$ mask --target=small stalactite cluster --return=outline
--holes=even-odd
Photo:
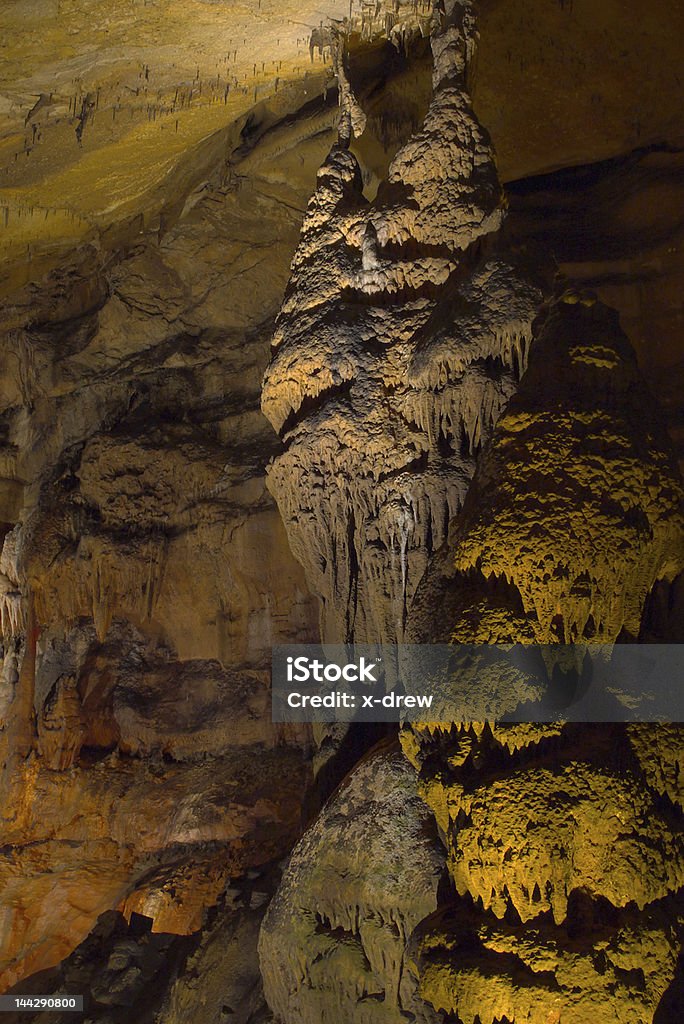
[[[522,391],[512,399],[499,426],[496,444],[484,457],[459,528],[454,567],[462,573],[475,571],[485,578],[503,579],[515,590],[538,643],[611,643],[622,634],[637,639],[645,601],[657,579],[672,581],[681,569],[683,550],[680,485],[670,445],[657,415],[648,413],[652,401],[638,371],[633,351],[618,325],[617,315],[589,296],[582,300],[571,290],[551,310],[536,343],[546,356],[533,359]]]
[[[98,638],[102,641],[106,636],[114,615],[124,613],[141,622],[150,621],[160,589],[164,566],[165,542],[163,538],[140,539],[126,544],[115,544],[94,536],[82,538],[75,558],[65,559],[43,578],[34,582],[37,612],[42,622],[64,622],[71,625],[82,616],[92,617]]]

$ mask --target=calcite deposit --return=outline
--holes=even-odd
[[[398,151],[373,202],[364,202],[359,165],[347,146],[352,114],[343,108],[344,132],[320,171],[318,188],[309,204],[264,383],[262,407],[285,441],[269,477],[298,556],[323,603],[322,632],[328,639],[566,643],[640,638],[645,602],[657,584],[672,585],[684,566],[681,488],[671,449],[615,315],[590,295],[567,291],[539,317],[528,370],[532,319],[541,297],[491,251],[503,212],[491,152],[468,108],[462,86],[475,32],[469,3],[436,8],[432,36],[434,94],[423,127]],[[418,943],[419,992],[436,1008],[465,1021],[586,1020],[613,991],[610,1020],[655,1011],[675,975],[679,937],[678,894],[684,875],[679,812],[659,795],[673,789],[673,754],[658,758],[657,726],[607,730],[564,727],[562,720],[549,726],[417,725],[404,730],[404,749],[420,771],[422,795],[436,816],[461,914],[471,913],[482,950],[472,951],[473,939],[447,930]],[[316,952],[308,935],[295,937],[301,972],[289,992],[315,992],[318,1017],[329,1014],[329,986],[346,984],[355,971]],[[576,909],[579,892],[593,917],[608,907],[614,923],[615,978],[653,950],[649,974],[616,988],[596,966],[596,937]],[[280,989],[267,918],[262,960],[268,999],[284,1022],[300,1019],[302,1010]],[[531,680],[508,678],[501,671],[492,678],[501,714],[538,695]],[[276,900],[311,902],[298,857]],[[648,769],[629,762],[638,748],[647,752]],[[495,921],[517,921],[509,937]]]
[[[527,1020],[583,1021],[600,1012],[605,1020],[651,1019],[675,977],[681,933],[680,893],[684,868],[681,809],[681,731],[677,726],[565,724],[562,709],[553,725],[417,725],[406,728],[403,747],[420,772],[422,794],[435,813],[447,850],[447,864],[457,895],[449,928],[428,930],[416,945],[422,994],[435,1006],[468,1021]],[[433,637],[437,618],[451,642],[565,642],[639,640],[645,600],[658,581],[672,582],[684,569],[684,539],[680,480],[660,418],[639,377],[629,346],[613,315],[590,297],[569,293],[551,307],[532,349],[528,372],[495,429],[449,541],[418,589],[412,639]],[[517,701],[502,695],[503,711],[514,711]],[[597,966],[597,942],[609,960]],[[477,935],[477,952],[468,943],[470,934]],[[517,700],[529,699],[523,684]]]
[[[467,1024],[483,1021],[524,1021],[533,1024],[583,1024],[594,1019],[611,1024],[651,1020],[675,972],[680,946],[681,911],[664,913],[657,904],[642,915],[629,910],[619,913],[606,905],[593,906],[579,893],[574,906],[578,917],[559,930],[542,919],[528,927],[485,919],[468,907],[439,911],[421,925],[414,935],[410,954],[414,968],[421,976],[421,989],[433,1004]]]
[[[229,192],[218,180],[163,246],[149,239],[105,271],[92,252],[54,274],[42,288],[20,294],[7,320],[1,353],[3,450],[12,455],[12,494],[21,494],[17,506],[4,505],[0,566],[3,669],[0,678],[0,761],[2,765],[0,974],[3,989],[32,973],[53,967],[90,933],[101,913],[115,909],[149,918],[157,932],[195,933],[232,878],[286,853],[301,831],[301,797],[309,778],[306,731],[279,732],[270,721],[269,658],[272,641],[315,638],[316,611],[262,478],[271,435],[258,410],[265,286],[253,251],[260,243],[284,277],[296,234],[296,217],[276,200]],[[211,269],[219,251],[233,266],[232,274]]]
[[[456,602],[444,639],[501,642],[519,636],[520,620],[528,638],[540,643],[611,643],[620,637],[638,639],[645,600],[660,579],[671,584],[682,570],[684,554],[681,482],[662,420],[640,376],[634,355],[614,313],[593,298],[570,291],[551,307],[535,342],[535,352],[520,392],[509,403],[492,445],[482,458],[463,513],[451,534],[449,549],[440,554],[421,585],[412,624],[413,636],[435,636],[434,617],[444,598]],[[481,622],[504,609],[498,637]],[[487,607],[473,614],[473,603],[479,593]],[[458,576],[468,587],[467,595],[455,581]],[[511,616],[511,629],[505,630],[505,615]]]
[[[434,9],[432,25],[433,96],[422,127],[397,152],[373,202],[365,200],[359,162],[348,147],[349,95],[343,91],[342,134],[318,174],[318,185],[308,205],[272,345],[272,358],[263,385],[262,407],[286,445],[269,471],[269,486],[277,499],[295,555],[305,567],[309,584],[322,601],[322,635],[329,640],[402,641],[414,591],[431,555],[445,540],[447,526],[463,502],[478,451],[524,369],[540,292],[519,274],[498,235],[504,216],[504,203],[489,138],[473,113],[465,79],[476,40],[472,3],[452,2]]]
[[[262,925],[259,950],[266,999],[279,1020],[307,1024],[330,1024],[340,1020],[371,1024],[398,1024],[408,1018],[424,1024],[432,1024],[440,1019],[416,994],[416,984],[403,959],[406,943],[415,926],[437,905],[437,890],[444,862],[428,812],[417,795],[415,774],[397,748],[372,753],[343,784],[296,847]]]

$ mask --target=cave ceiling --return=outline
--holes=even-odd
[[[237,187],[243,188],[238,205],[256,212],[255,199],[264,199],[300,221],[315,183],[316,171],[335,138],[337,91],[327,29],[351,14],[346,0],[291,4],[260,0],[242,3],[195,0],[0,0],[0,293],[5,331],[36,319],[63,322],[93,307],[112,284],[121,256],[137,245],[163,245],[197,205],[231,219]],[[486,0],[480,5],[479,46],[470,73],[475,112],[492,136],[499,170],[511,203],[510,229],[515,239],[617,308],[648,380],[666,409],[671,433],[682,458],[684,443],[681,276],[684,272],[684,86],[681,73],[684,8],[672,0],[636,6],[613,0]],[[366,194],[372,197],[395,152],[421,123],[431,95],[429,48],[423,36],[429,5],[382,0],[377,5],[352,1],[348,62],[351,80],[369,117],[366,132],[353,144],[361,163]],[[271,272],[258,288],[264,316],[279,303],[293,243],[283,236],[280,256],[272,246]],[[218,236],[205,240],[197,287],[222,271]],[[250,238],[227,222],[217,234],[227,235],[247,252]],[[45,285],[47,273],[67,265],[70,285]],[[158,305],[173,310],[159,281],[150,285]],[[236,290],[236,301],[247,307],[253,293]],[[149,281],[157,273],[143,260]]]
[[[386,15],[415,26],[429,14],[425,5],[329,0],[306,2],[183,0],[3,0],[0,4],[0,212],[4,218],[1,246],[7,282],[8,265],[22,264],[25,277],[40,271],[40,256],[88,238],[109,243],[132,225],[157,226],[178,215],[185,200],[222,156],[238,151],[246,120],[263,129],[295,112],[334,83],[328,51],[309,44],[322,25],[352,15],[351,50],[362,48],[361,31],[378,41],[387,27]],[[477,115],[492,133],[504,182],[616,156],[656,144],[674,146],[684,138],[684,85],[681,78],[680,41],[684,33],[684,8],[671,0],[658,0],[645,6],[589,0],[491,0],[482,5],[479,54],[472,78]],[[409,106],[426,86],[415,73],[400,82],[394,97]],[[387,73],[388,51],[379,44],[371,61],[376,83]]]

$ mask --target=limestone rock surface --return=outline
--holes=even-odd
[[[330,1024],[334,1021],[357,1021],[361,1024],[389,1024],[410,1018],[428,1024],[442,1019],[415,994],[415,982],[406,969],[404,948],[415,926],[436,905],[437,889],[444,861],[426,809],[417,795],[415,773],[395,748],[373,753],[346,779],[295,848],[262,925],[259,952],[266,999],[280,1024]]]
[[[286,853],[299,833],[302,793],[308,788],[307,732],[278,732],[271,723],[268,667],[271,642],[314,638],[316,610],[263,481],[272,435],[257,407],[268,334],[261,324],[275,313],[274,280],[280,263],[283,287],[298,215],[275,196],[222,183],[222,173],[162,246],[150,236],[109,267],[92,252],[77,254],[39,288],[27,288],[6,311],[1,361],[3,441],[18,502],[3,511],[0,602],[3,628],[0,739],[4,817],[0,825],[4,900],[0,940],[3,986],[60,962],[90,931],[100,913],[117,908],[149,917],[156,928],[183,935],[199,930],[230,876]],[[269,281],[263,280],[260,246],[272,259]]]
[[[578,897],[571,922],[560,931],[541,921],[529,928],[488,920],[468,909],[440,911],[421,925],[412,942],[413,964],[421,979],[420,990],[435,1006],[455,1015],[466,1024],[493,1024],[501,1020],[523,1020],[532,1024],[561,1023],[582,1024],[594,1018],[612,1024],[638,1020],[653,1020],[673,975],[679,950],[681,923],[656,906],[643,915],[628,911],[616,915]]]
[[[681,731],[678,726],[566,723],[562,711],[552,724],[428,723],[405,727],[403,747],[420,772],[422,794],[434,812],[448,851],[448,867],[457,891],[449,927],[433,931],[418,958],[424,993],[434,1005],[462,1019],[585,1020],[607,1002],[608,1020],[652,1019],[674,981],[681,936],[679,896],[683,866],[680,775]],[[684,564],[680,478],[660,415],[637,372],[633,355],[613,316],[591,297],[572,293],[553,306],[532,346],[529,368],[482,455],[463,510],[417,592],[411,638],[440,636],[455,643],[611,643],[642,638],[645,605],[656,588],[673,586]],[[506,681],[504,712],[535,696],[529,679]],[[596,926],[617,928],[599,942],[609,960],[596,958]],[[480,945],[475,950],[467,937],[474,928]],[[668,616],[658,626],[667,640]],[[460,914],[469,922],[459,935]]]
[[[430,639],[527,640],[593,626],[652,639],[682,638],[672,462],[629,350],[614,338],[610,317],[576,309],[589,352],[567,361],[542,353],[521,384],[556,405],[509,439],[471,490],[459,569],[434,557],[470,484],[480,448],[527,366],[529,325],[537,300],[498,229],[505,207],[498,180],[510,183],[506,232],[614,305],[682,448],[681,9],[669,0],[642,5],[534,0],[479,4],[479,47],[469,4],[447,5],[464,19],[435,22],[430,4],[389,0],[349,7],[172,0],[145,4],[73,2],[1,4],[0,137],[1,311],[0,366],[0,745],[2,777],[0,954],[5,985],[45,993],[50,966],[63,958],[101,999],[92,1017],[102,1024],[148,1023],[162,1008],[169,1020],[268,1020],[257,980],[256,934],[268,889],[257,879],[234,909],[224,890],[297,841],[301,802],[310,800],[306,733],[272,729],[267,705],[270,643],[318,639],[316,594],[328,596],[324,619],[329,634],[397,637],[428,626]],[[625,730],[448,722],[404,732],[404,747],[420,773],[396,805],[440,829],[462,894],[407,957],[386,909],[398,895],[376,866],[397,856],[396,881],[446,863],[447,854],[418,834],[408,853],[373,844],[355,877],[331,867],[345,898],[314,926],[309,902],[286,968],[327,941],[307,1011],[382,1019],[384,1004],[334,980],[354,977],[373,996],[396,989],[396,963],[403,962],[399,1000],[426,1021],[445,1011],[491,1018],[657,1021],[682,1019],[668,993],[678,949],[681,740],[676,727],[632,726]],[[335,123],[333,40],[341,35],[355,116],[367,126],[348,153],[335,147],[305,213]],[[277,336],[286,401],[271,403],[287,452],[259,413],[262,374],[304,214],[306,222]],[[532,491],[544,498],[545,550],[558,577],[529,558]],[[352,935],[331,934],[351,919],[369,874],[387,899]],[[264,484],[265,464],[276,454],[291,511],[287,534]],[[519,544],[526,558],[493,579],[471,558],[482,545],[492,566]],[[363,828],[393,830],[374,796]],[[597,361],[596,337],[605,327],[612,368]],[[612,501],[585,503],[584,475]],[[533,450],[536,475],[526,474],[516,438]],[[558,452],[589,459],[566,477]],[[578,391],[569,410],[556,401],[566,382]],[[308,440],[312,426],[321,432],[315,473]],[[423,904],[420,917],[436,906],[432,873]],[[609,392],[615,406],[589,409],[586,402]],[[504,806],[507,786],[517,794],[520,816]],[[622,905],[631,886],[644,909]],[[547,887],[530,886],[526,861]],[[431,808],[413,804],[417,783]],[[499,515],[506,544],[494,550]],[[412,595],[426,567],[430,585]],[[564,548],[569,520],[578,538]],[[511,680],[512,700],[528,684]]]

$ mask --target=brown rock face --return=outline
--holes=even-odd
[[[315,607],[263,481],[272,433],[258,411],[259,385],[275,301],[254,254],[255,246],[269,250],[273,279],[280,263],[283,286],[298,216],[280,202],[216,184],[162,245],[148,240],[106,272],[95,262],[73,263],[10,309],[1,362],[3,442],[12,459],[10,495],[22,497],[5,508],[0,583],[4,663],[0,685],[0,761],[2,768],[0,977],[3,988],[62,959],[87,935],[101,912],[117,908],[151,917],[155,930],[186,934],[200,928],[230,879],[286,853],[300,833],[301,800],[309,780],[306,733],[281,734],[271,725],[268,663],[271,642],[315,637]]]
[[[381,1024],[453,1018],[465,1024],[674,1024],[684,1017],[673,983],[681,941],[683,751],[679,726],[542,724],[423,723],[401,733],[407,759],[386,748],[357,767],[301,841],[302,807],[315,805],[308,733],[271,725],[268,663],[271,643],[319,640],[319,598],[326,638],[500,641],[683,639],[680,483],[642,372],[660,400],[684,456],[682,332],[684,255],[682,5],[671,0],[629,6],[616,0],[481,0],[288,3],[193,0],[2,3],[0,108],[0,990],[86,992],[92,1024],[266,1024],[257,935],[287,852],[295,850],[262,932],[261,955],[268,997],[282,1024]],[[617,309],[642,371],[610,313],[574,293],[553,307],[542,330],[531,328],[541,296],[512,254],[522,247]],[[489,687],[515,705],[533,692],[535,680],[478,662],[470,676],[485,705]],[[344,112],[335,146],[334,89]]]
[[[503,180],[509,181],[567,166],[585,164],[665,141],[681,145],[684,135],[680,117],[682,81],[675,70],[682,57],[677,55],[684,26],[684,13],[679,3],[655,0],[646,10],[627,6],[616,0],[560,0],[554,3],[541,3],[536,0],[481,0],[481,41],[473,91],[478,114],[496,140]]]
[[[397,153],[373,203],[364,200],[358,160],[341,144],[334,147],[319,173],[317,188],[309,204],[273,342],[273,355],[263,385],[262,408],[282,437],[286,448],[270,468],[269,485],[279,504],[294,552],[305,567],[309,584],[322,600],[322,634],[329,640],[401,641],[413,595],[431,552],[442,543],[448,522],[459,509],[475,466],[475,452],[490,430],[523,369],[539,292],[522,280],[495,239],[504,217],[503,201],[488,138],[473,115],[464,79],[474,43],[473,5],[458,2],[435,14],[432,36],[434,95],[422,127]]]
[[[112,758],[94,764],[82,761],[79,770],[68,772],[50,771],[34,756],[3,782],[7,808],[13,809],[2,821],[4,841],[10,851],[1,864],[4,899],[1,981],[5,989],[25,976],[60,961],[87,935],[101,912],[119,905],[129,914],[135,910],[153,919],[155,928],[183,934],[196,930],[203,920],[203,909],[214,904],[229,879],[273,858],[291,845],[299,831],[300,795],[307,779],[300,752],[247,747],[201,763],[168,764]]]

